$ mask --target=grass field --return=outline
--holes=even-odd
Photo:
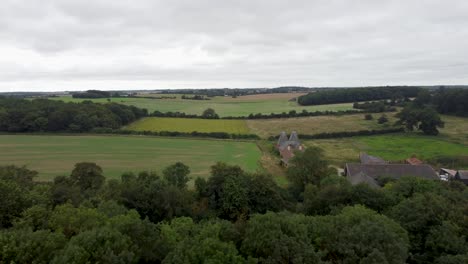
[[[159,171],[165,167],[178,161],[185,163],[191,168],[191,176],[209,177],[210,166],[218,161],[222,161],[238,165],[249,171],[254,171],[259,168],[258,162],[261,157],[261,153],[255,143],[226,141],[159,138],[152,137],[122,136],[69,136],[47,135],[0,135],[0,165],[14,164],[20,166],[24,165],[39,172],[39,180],[51,180],[58,175],[69,175],[75,163],[84,161],[95,162],[103,168],[105,176],[109,178],[119,178],[122,173],[131,171],[136,172],[146,170]]]
[[[201,132],[223,132],[237,134],[249,134],[250,132],[244,120],[223,120],[219,119],[215,120],[207,119],[174,118],[173,118],[148,117],[139,120],[125,127],[124,129],[139,131],[167,131],[190,132],[196,131]]]
[[[248,98],[239,97],[235,98],[227,97],[215,97],[211,100],[184,100],[179,98],[175,99],[159,99],[137,98],[115,98],[110,101],[120,103],[127,105],[132,105],[147,109],[151,112],[157,110],[161,112],[184,112],[188,114],[201,114],[207,108],[212,108],[221,116],[246,116],[252,113],[265,113],[263,114],[288,112],[291,110],[301,111],[305,109],[309,111],[328,111],[348,110],[352,109],[352,103],[336,104],[312,106],[301,106],[294,102],[288,100],[288,98],[274,97],[264,95],[260,96]],[[62,97],[49,98],[55,100],[62,100],[68,102],[80,102],[86,99],[74,98],[70,96]],[[109,102],[104,98],[102,99],[91,99],[91,101],[104,103]]]
[[[440,156],[468,156],[468,146],[460,143],[455,143],[447,140],[443,137],[433,136],[426,136],[419,134],[393,134],[389,135],[385,135],[323,140],[315,140],[305,141],[306,146],[317,146],[324,149],[326,158],[331,161],[334,165],[342,166],[346,162],[358,161],[359,152],[367,152],[368,154],[378,156],[388,160],[396,161],[405,159],[414,155],[421,159],[428,159]]]
[[[247,125],[252,132],[262,137],[277,136],[281,131],[285,131],[289,133],[292,131],[296,131],[300,134],[315,134],[327,132],[355,131],[362,130],[383,129],[390,128],[396,120],[393,113],[385,113],[389,119],[389,122],[384,124],[378,124],[377,120],[382,114],[373,114],[374,118],[373,120],[364,120],[364,114],[336,116],[321,116],[311,117],[289,118],[274,119],[254,120],[248,120]]]

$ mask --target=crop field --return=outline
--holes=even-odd
[[[152,113],[156,110],[162,112],[184,112],[188,114],[201,114],[207,108],[212,108],[221,116],[246,116],[252,113],[262,113],[264,114],[288,112],[292,110],[299,111],[305,109],[309,111],[331,111],[348,110],[352,109],[352,103],[335,104],[312,106],[301,106],[296,103],[285,98],[264,95],[255,97],[252,94],[251,98],[244,98],[241,96],[236,98],[228,97],[215,97],[210,100],[187,100],[178,98],[176,99],[160,99],[138,98],[112,98],[111,101],[127,105],[133,105],[141,108],[145,108]],[[49,99],[56,100],[62,100],[68,102],[80,102],[87,99],[73,98],[69,95],[64,97],[54,97]],[[105,103],[109,101],[104,98],[100,99],[91,99],[91,101]]]
[[[167,131],[190,132],[196,131],[201,132],[223,132],[235,134],[249,134],[250,132],[244,120],[235,120],[213,119],[202,119],[180,118],[147,117],[139,120],[125,127],[124,129],[139,131]]]
[[[246,121],[248,126],[252,132],[262,137],[277,136],[282,131],[289,133],[292,131],[296,131],[300,134],[315,134],[327,132],[357,131],[362,130],[374,130],[391,128],[397,119],[394,116],[395,113],[386,113],[386,115],[389,119],[389,122],[382,124],[378,124],[377,120],[382,114],[373,114],[374,120],[364,120],[364,114],[359,114],[336,116],[325,116],[307,117],[291,118],[269,119],[264,119],[250,120]]]
[[[208,177],[210,172],[210,166],[216,162],[221,161],[240,166],[246,170],[253,171],[259,168],[259,161],[261,157],[261,153],[255,143],[213,140],[179,139],[133,136],[88,136],[44,135],[0,135],[0,165],[14,164],[18,166],[26,165],[30,169],[36,170],[40,173],[38,180],[51,180],[58,175],[69,175],[75,163],[86,161],[94,162],[102,167],[107,178],[119,178],[123,172],[138,172],[143,170],[160,171],[165,167],[178,161],[185,163],[191,168],[191,177]]]

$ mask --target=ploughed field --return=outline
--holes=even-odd
[[[207,108],[213,108],[219,116],[223,117],[228,116],[247,116],[250,114],[260,113],[264,114],[288,112],[292,110],[301,111],[304,109],[308,111],[330,111],[349,110],[353,109],[351,103],[334,104],[311,106],[300,106],[294,101],[289,101],[293,97],[301,95],[292,93],[290,94],[281,94],[241,96],[236,98],[228,97],[214,97],[209,100],[195,100],[181,99],[179,94],[175,95],[168,94],[164,95],[160,94],[156,94],[153,96],[176,96],[176,99],[161,99],[139,98],[111,98],[110,101],[127,105],[132,105],[142,108],[146,108],[151,113],[155,111],[166,112],[183,112],[189,114],[201,114]],[[49,99],[56,100],[62,100],[68,102],[80,102],[85,100],[89,100],[96,102],[107,103],[108,99],[104,98],[96,99],[91,99],[73,98],[70,96],[54,97]],[[144,95],[150,97],[149,95]]]
[[[143,118],[123,128],[127,130],[142,131],[166,131],[189,132],[197,131],[198,132],[224,132],[234,134],[249,134],[250,132],[244,120],[235,120],[213,119],[203,119],[181,118],[150,117],[149,117],[147,118]]]
[[[258,162],[262,154],[255,143],[214,140],[148,137],[140,136],[95,136],[39,135],[0,135],[0,165],[14,164],[20,166],[25,165],[29,168],[39,172],[38,180],[50,180],[59,175],[69,175],[75,163],[87,161],[96,163],[103,168],[105,176],[109,178],[119,178],[123,172],[138,172],[143,170],[160,171],[165,167],[179,161],[184,163],[190,167],[192,177],[205,177],[209,176],[211,165],[218,161],[240,166],[247,171],[254,171],[259,167]]]

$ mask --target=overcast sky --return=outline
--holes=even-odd
[[[394,0],[305,0],[301,1],[251,0],[242,1],[214,0],[164,0],[0,0],[0,91],[36,91],[106,89],[208,88],[213,87],[273,87],[287,85],[316,86],[330,86],[468,84],[468,0]]]

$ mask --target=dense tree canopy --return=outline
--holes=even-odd
[[[378,87],[358,88],[336,89],[328,89],[310,93],[299,97],[297,102],[302,105],[316,105],[338,103],[368,101],[386,99],[398,99],[410,97],[414,97],[417,95],[421,88],[417,87],[403,87],[398,86],[394,87]]]
[[[280,188],[270,175],[262,173],[247,173],[237,166],[219,163],[212,166],[210,178],[196,178],[194,189],[187,184],[188,167],[179,162],[166,167],[162,178],[154,172],[126,173],[118,180],[101,180],[105,172],[95,163],[78,163],[69,176],[61,176],[49,183],[34,182],[33,178],[37,173],[24,167],[6,166],[0,167],[0,221],[0,262],[5,263],[403,263],[465,263],[468,250],[468,190],[462,183],[434,181],[411,177],[404,177],[395,181],[382,181],[383,188],[377,189],[362,184],[353,186],[344,178],[333,173],[329,175],[317,172],[327,171],[319,150],[313,150],[311,156],[316,161],[303,165],[314,177],[298,178],[305,189],[298,195],[296,189]]]
[[[147,110],[138,108],[133,106],[128,106],[114,103],[102,104],[94,103],[90,101],[85,101],[81,103],[66,103],[59,101],[41,99],[29,100],[8,98],[0,99],[0,131],[11,132],[54,132],[58,131],[79,132],[86,132],[98,128],[118,128],[137,119],[147,115]]]

